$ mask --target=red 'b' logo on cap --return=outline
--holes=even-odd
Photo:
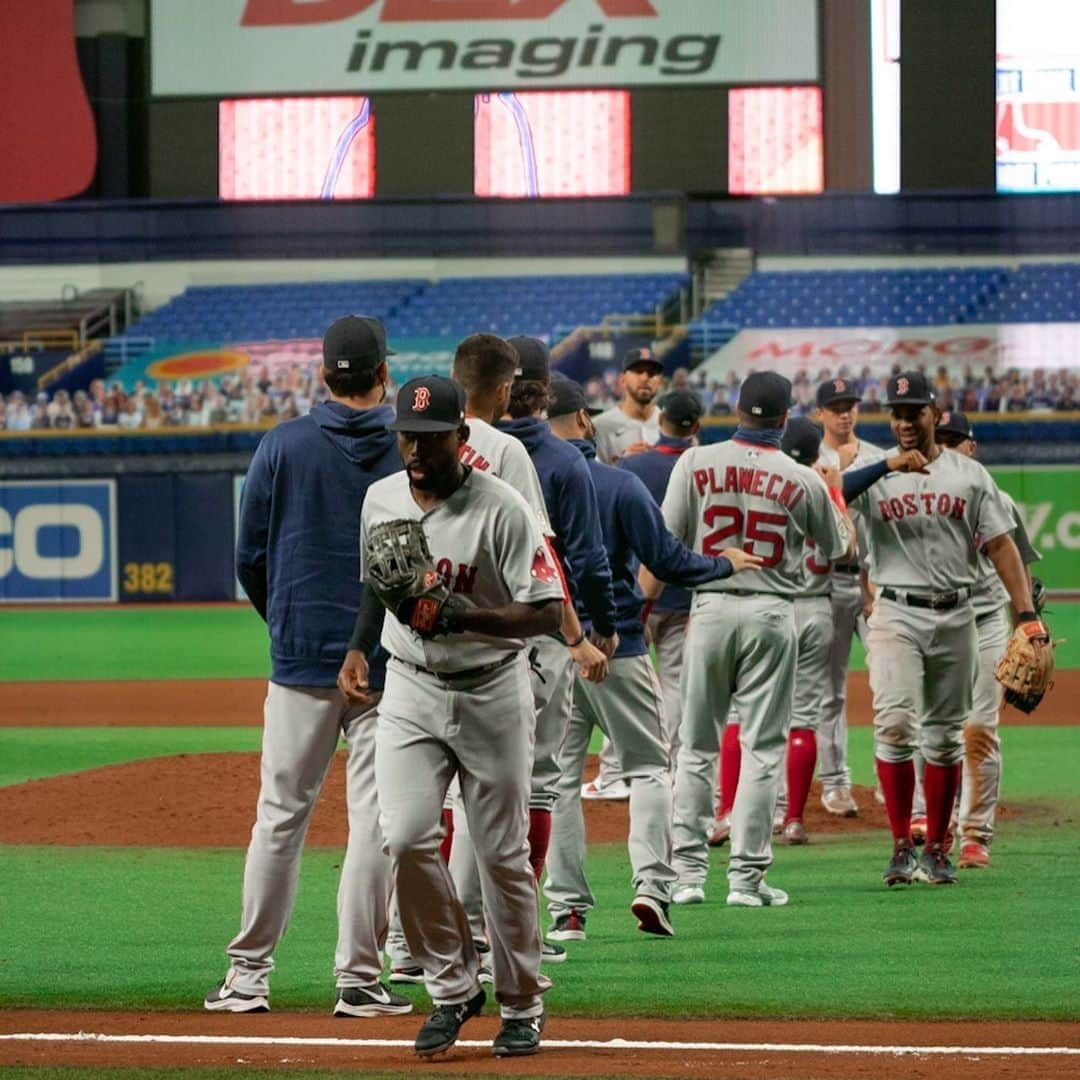
[[[834,384],[834,391],[838,393],[844,392],[846,388],[846,383],[842,380],[835,380],[833,386]]]
[[[905,377],[899,377],[897,383],[897,393],[900,395],[907,395],[909,391],[909,380]]]
[[[429,388],[421,386],[414,391],[414,397],[411,409],[415,412],[420,412],[424,411],[429,407],[430,401],[430,392]]]

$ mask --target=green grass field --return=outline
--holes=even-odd
[[[724,849],[715,854],[706,905],[675,910],[676,939],[647,939],[633,928],[628,859],[623,845],[595,845],[588,864],[598,902],[585,943],[570,943],[571,961],[551,971],[556,983],[547,1000],[553,1014],[696,1017],[939,1017],[1076,1018],[1080,1013],[1074,909],[1080,886],[1080,790],[1075,778],[1080,727],[1005,727],[1005,800],[1023,811],[1002,824],[990,871],[963,873],[959,888],[886,890],[880,880],[889,845],[883,833],[856,832],[820,837],[807,849],[778,848],[770,880],[791,892],[792,903],[784,909],[758,911],[725,908]],[[235,931],[239,914],[242,850],[6,846],[1,849],[0,1008],[55,1006],[148,1009],[198,1009],[202,995],[224,972],[224,945]],[[127,650],[126,677],[260,675],[264,645],[258,621],[241,607],[200,610],[18,612],[19,633],[6,616],[0,649],[4,678],[49,677],[58,670],[80,678],[119,674]],[[164,754],[255,750],[258,728],[133,728],[0,728],[0,785]],[[279,952],[273,990],[275,1009],[327,1010],[332,1003],[336,881],[342,852],[317,848],[306,853],[295,916]],[[852,730],[851,756],[857,783],[872,783],[870,730]],[[427,997],[417,987],[408,991],[423,1009]],[[49,645],[63,624],[63,642]]]

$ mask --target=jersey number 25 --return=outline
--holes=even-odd
[[[726,519],[729,523],[704,537],[702,549],[705,555],[720,556],[728,538],[745,536],[746,542],[741,545],[747,553],[761,555],[764,567],[775,567],[782,561],[785,548],[784,533],[775,531],[768,526],[786,528],[788,520],[786,515],[752,510],[745,514],[741,508],[736,506],[712,505],[704,511],[704,524],[710,527]],[[755,542],[765,546],[769,549],[768,554],[754,550]]]

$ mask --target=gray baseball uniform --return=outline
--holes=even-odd
[[[866,521],[870,580],[878,589],[868,627],[869,665],[875,717],[875,756],[884,763],[910,761],[918,743],[925,760],[947,768],[963,758],[962,726],[970,713],[977,662],[977,645],[973,607],[967,602],[979,579],[979,548],[988,541],[1011,530],[1014,525],[990,475],[978,462],[943,449],[923,473],[890,473],[851,503]],[[919,604],[933,597],[942,597],[937,610]]]
[[[659,440],[661,433],[659,425],[660,411],[655,405],[650,417],[643,421],[630,417],[617,405],[593,418],[596,434],[597,457],[604,463],[615,464],[627,448],[637,443],[655,444]]]
[[[831,577],[831,599],[833,629],[825,697],[822,703],[817,735],[820,779],[824,790],[851,787],[851,776],[847,761],[847,723],[846,702],[847,680],[853,634],[858,633],[865,646],[867,636],[858,559],[834,565]],[[860,439],[857,454],[850,467],[857,470],[884,458],[884,451]],[[839,452],[822,442],[819,453],[820,463],[839,467]],[[857,531],[859,552],[866,551],[866,528],[860,516],[853,511],[852,518]]]
[[[771,830],[792,697],[798,643],[791,595],[801,589],[805,539],[813,538],[823,558],[836,559],[848,549],[846,528],[819,475],[775,449],[737,439],[686,451],[674,469],[662,509],[670,530],[699,553],[718,554],[727,546],[739,546],[764,558],[763,568],[697,589],[686,648],[683,700],[682,744],[678,759],[675,798],[674,863],[680,882],[703,886],[708,868],[707,828],[711,825],[715,771],[710,765],[719,749],[718,730],[733,705],[739,714],[743,759],[732,818],[729,882],[734,890],[755,893],[772,859]]]
[[[470,927],[439,851],[441,810],[452,778],[457,775],[476,853],[492,951],[495,989],[504,1017],[537,1016],[543,1011],[539,995],[550,985],[540,973],[540,938],[535,880],[528,861],[527,822],[534,712],[523,640],[494,638],[469,632],[426,641],[388,615],[380,642],[390,655],[376,738],[376,773],[383,828],[394,868],[399,914],[411,954],[424,969],[428,991],[436,1004],[459,1004],[477,992],[478,965]],[[458,594],[483,606],[562,599],[563,590],[535,514],[509,484],[471,469],[462,485],[447,500],[426,513],[415,503],[404,472],[371,486],[363,508],[362,532],[377,522],[404,517],[422,521],[436,569]]]

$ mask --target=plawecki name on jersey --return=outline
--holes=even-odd
[[[804,584],[805,541],[813,539],[818,560],[834,560],[845,554],[848,544],[848,531],[820,476],[777,450],[733,439],[723,444],[690,449],[683,454],[672,473],[662,509],[671,532],[702,554],[718,556],[728,547],[737,547],[763,558],[763,568],[709,584],[699,591],[748,591],[789,595],[801,592]]]

